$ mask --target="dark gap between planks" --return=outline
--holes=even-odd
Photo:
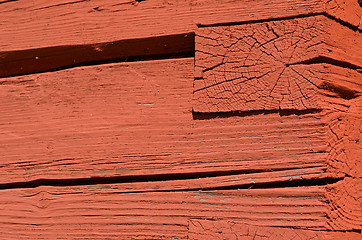
[[[278,110],[259,110],[241,111],[219,112],[198,112],[192,111],[193,120],[205,120],[219,118],[241,117],[260,115],[275,114],[279,114],[280,116],[299,115],[297,116],[308,114],[314,114],[322,112],[322,109],[308,109],[304,110],[288,109],[280,109]]]
[[[195,35],[193,32],[183,34],[160,36],[147,38],[120,40],[121,41],[82,45],[72,45],[49,47],[34,49],[23,50],[4,52],[0,52],[0,78],[24,75],[45,72],[61,70],[74,67],[104,64],[106,63],[125,62],[163,59],[167,59],[189,57],[194,57],[195,53]]]
[[[41,179],[25,182],[19,182],[0,184],[0,190],[8,189],[31,188],[35,188],[41,186],[54,186],[56,187],[73,186],[96,185],[130,183],[165,181],[186,180],[223,176],[234,175],[236,171],[229,171],[231,172],[217,173],[190,173],[149,175],[131,176],[109,177],[96,177],[72,179]],[[124,193],[161,192],[195,191],[224,190],[247,189],[261,189],[280,188],[295,187],[318,186],[324,186],[329,184],[333,184],[344,179],[343,177],[334,178],[330,177],[324,177],[326,178],[312,179],[300,179],[284,181],[279,181],[264,183],[256,183],[237,185],[224,186],[220,187],[192,188],[165,190],[128,191]]]

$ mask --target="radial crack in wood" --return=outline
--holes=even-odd
[[[349,82],[357,87],[348,88],[338,87],[343,81],[333,84],[337,81],[332,77],[328,80],[330,64],[336,64],[340,67],[360,68],[362,63],[362,41],[358,33],[324,16],[315,16],[302,18],[267,22],[228,26],[200,28],[196,31],[194,97],[193,111],[198,112],[219,112],[265,110],[292,109],[298,110],[313,109],[323,109],[324,105],[319,93],[319,89],[323,89],[338,92],[341,98],[353,98],[361,95],[361,74],[354,70],[344,69],[347,71],[353,71],[356,78],[345,81],[345,85]],[[326,64],[320,63],[325,60]]]

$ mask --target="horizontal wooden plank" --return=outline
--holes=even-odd
[[[40,187],[33,189],[9,189],[0,191],[0,204],[3,208],[0,212],[0,233],[3,239],[100,239],[187,239],[188,231],[188,220],[193,219],[201,219],[235,221],[252,224],[256,226],[265,226],[302,228],[319,230],[326,229],[325,223],[327,209],[323,200],[323,187],[309,187],[274,189],[256,189],[208,191],[169,192],[149,193],[123,193],[123,186],[111,185],[75,186],[71,187]]]
[[[285,228],[267,227],[263,227],[240,223],[236,221],[227,221],[223,220],[215,221],[209,220],[191,219],[189,223],[189,233],[188,238],[193,240],[214,239],[231,239],[235,240],[239,239],[248,240],[264,239],[268,240],[284,239],[298,239],[309,240],[313,239],[330,240],[362,240],[362,234],[355,232],[339,232],[317,231],[307,230],[295,228]]]
[[[194,100],[193,110],[197,112],[221,112],[263,110],[296,109],[300,110],[329,108],[324,102],[323,95],[318,94],[320,89],[331,92],[337,97],[344,99],[356,98],[362,94],[361,74],[355,70],[362,67],[362,39],[360,34],[324,16],[314,16],[304,18],[238,25],[200,28],[196,33]]]
[[[327,164],[327,127],[324,121],[324,112],[314,111],[301,114],[282,112],[258,112],[242,116],[201,119],[192,114],[193,58],[188,59],[166,60],[105,65],[92,67],[83,67],[55,72],[8,78],[0,86],[0,147],[0,183],[26,182],[41,179],[81,179],[93,177],[114,177],[168,174],[194,174],[226,172],[233,174],[265,172],[265,177],[272,170],[295,170],[312,169],[310,173],[323,178]],[[274,179],[279,178],[289,181],[283,171],[278,171],[279,176],[272,174]]]
[[[2,20],[0,27],[0,51],[10,51],[64,45],[92,44],[103,42],[110,42],[125,39],[144,38],[154,36],[180,34],[194,31],[197,24],[216,24],[228,22],[240,22],[290,17],[312,14],[326,13],[358,27],[362,13],[357,1],[327,0],[299,0],[295,1],[281,0],[270,1],[260,0],[225,0],[221,1],[205,0],[170,0],[166,1],[150,0],[143,1],[123,0],[116,3],[111,0],[98,1],[94,0],[58,0],[54,1],[38,0],[32,1],[19,0],[15,1],[7,1],[0,3],[0,13]]]

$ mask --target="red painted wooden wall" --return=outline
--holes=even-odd
[[[0,239],[362,239],[362,153],[361,149],[362,109],[362,8],[357,0],[114,0],[69,0],[7,0],[0,2]]]

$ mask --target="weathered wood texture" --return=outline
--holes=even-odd
[[[192,219],[189,223],[189,239],[198,240],[210,239],[221,240],[221,239],[236,240],[240,239],[247,240],[276,240],[285,239],[308,240],[316,239],[325,240],[358,240],[362,239],[362,234],[351,232],[336,232],[316,231],[306,230],[295,228],[262,227],[248,224],[243,224],[236,221],[230,221],[220,220],[216,221],[208,220]]]
[[[123,185],[114,184],[112,185],[102,185],[71,187],[48,187],[44,186],[31,189],[9,189],[0,191],[0,233],[2,239],[137,239],[187,239],[188,231],[194,231],[190,226],[189,219],[200,219],[236,221],[240,223],[247,223],[259,226],[266,226],[303,228],[319,230],[325,229],[325,217],[327,209],[323,197],[324,187],[308,187],[273,189],[250,189],[207,191],[123,193]]]
[[[360,34],[324,16],[315,16],[296,19],[247,24],[233,26],[201,28],[197,32],[196,38],[194,100],[193,110],[197,112],[217,112],[263,110],[294,109],[302,110],[309,109],[322,109],[330,107],[323,102],[323,97],[317,93],[318,89],[326,89],[338,95],[343,99],[355,98],[361,95],[362,89],[362,74],[352,69],[362,68],[362,39]]]
[[[103,61],[127,55],[142,56],[150,49],[124,49],[123,43],[135,38],[141,41],[163,39],[165,35],[179,36],[197,29],[195,67],[193,58],[99,65],[0,79],[0,235],[2,239],[173,239],[204,239],[209,233],[217,239],[228,233],[225,224],[241,238],[281,238],[280,234],[308,239],[349,238],[360,237],[359,233],[312,232],[318,230],[362,231],[361,173],[362,92],[361,77],[361,9],[356,1],[334,0],[258,1],[244,0],[122,1],[118,2],[85,0],[29,1],[0,1],[0,68],[7,68],[12,64],[11,75],[0,69],[0,75],[4,76],[44,71],[89,61]],[[153,55],[175,53],[163,45],[150,44]],[[32,65],[39,60],[43,69],[21,72],[16,66],[33,69],[24,63],[29,60]],[[65,49],[84,57],[67,55],[60,61]],[[189,53],[190,44],[186,44],[182,49]],[[57,60],[68,64],[55,67]]]
[[[187,0],[181,1],[169,1],[165,2],[150,0],[140,2],[134,1],[115,3],[108,1],[97,2],[93,1],[73,1],[59,0],[51,2],[40,0],[30,2],[22,0],[15,1],[4,1],[0,3],[0,13],[3,17],[3,21],[0,25],[0,77],[5,77],[53,70],[78,65],[87,65],[95,62],[125,60],[149,57],[153,58],[157,54],[163,54],[176,53],[191,56],[189,52],[194,46],[190,33],[184,38],[184,33],[196,31],[196,23],[203,25],[213,25],[233,23],[260,22],[272,19],[285,19],[310,15],[323,14],[336,19],[341,19],[350,26],[357,27],[362,12],[356,1],[333,0],[335,1],[320,0],[291,2],[286,0],[270,1],[260,0],[256,1],[198,1]]]
[[[55,179],[51,184],[75,184],[81,179],[117,177],[116,181],[124,181],[117,191],[126,194],[149,191],[162,196],[162,191],[189,191],[272,183],[290,183],[297,181],[302,184],[309,179],[335,178],[353,175],[353,171],[360,172],[359,149],[360,124],[353,122],[349,124],[338,121],[338,117],[327,111],[284,112],[280,111],[253,112],[226,117],[221,115],[211,119],[206,115],[192,113],[192,103],[193,59],[184,59],[112,64],[78,68],[49,73],[38,74],[4,79],[1,86],[1,164],[1,182],[3,188],[17,182],[19,187],[27,182],[42,179]],[[349,185],[352,189],[331,185],[332,190],[319,192],[323,202],[323,213],[317,212],[324,229],[361,229],[360,201],[359,191],[352,191],[360,186],[359,178],[354,177]],[[351,148],[337,140],[338,136],[355,146]],[[350,99],[355,102],[350,109],[356,109],[357,99]],[[274,193],[286,190],[278,187]],[[95,198],[99,203],[104,200]],[[335,108],[342,107],[335,103]],[[306,191],[314,188],[305,187]],[[131,183],[134,179],[139,183]],[[355,196],[354,200],[347,196]]]
[[[345,179],[339,183],[328,186],[327,197],[329,202],[328,223],[331,229],[361,229],[362,213],[361,187],[362,161],[361,139],[362,127],[361,121],[362,87],[362,75],[359,71],[362,67],[362,39],[360,33],[324,16],[313,16],[303,18],[237,25],[200,28],[196,33],[195,73],[193,107],[193,111],[208,114],[213,114],[229,112],[236,114],[256,113],[281,110],[301,110],[323,109],[322,121],[327,129],[327,172],[337,175],[345,175]]]
[[[322,119],[324,114],[320,112],[307,112],[301,115],[290,113],[268,112],[228,118],[204,119],[200,116],[192,114],[193,59],[186,59],[103,65],[95,67],[83,67],[55,72],[8,78],[1,85],[0,119],[1,145],[1,184],[42,179],[62,179],[119,176],[136,176],[162,174],[212,173],[230,171],[235,174],[265,172],[258,175],[260,180],[253,179],[249,181],[274,181],[274,177],[286,180],[312,177],[325,178],[327,155],[327,129]]]
[[[327,192],[325,196],[328,204],[329,209],[327,215],[328,220],[327,223],[329,225],[328,229],[341,230],[350,230],[354,229],[360,231],[361,231],[362,227],[362,199],[361,195],[362,189],[362,181],[360,177],[348,177],[345,179],[335,184],[327,186]]]
[[[1,18],[0,31],[0,47],[1,51],[17,50],[64,45],[90,44],[104,42],[116,41],[124,39],[143,38],[153,36],[177,34],[195,31],[197,23],[204,24],[216,24],[228,22],[240,22],[289,17],[312,14],[325,13],[345,21],[354,26],[359,26],[362,13],[357,0],[298,0],[294,1],[282,0],[267,1],[263,0],[224,0],[220,1],[208,0],[169,0],[165,1],[153,0],[140,1],[130,0],[123,0],[115,2],[111,0],[98,1],[94,0],[58,0],[54,1],[40,0],[32,1],[22,0],[0,2],[0,14]]]
[[[327,187],[327,193],[326,197],[330,207],[328,215],[329,223],[332,229],[362,229],[362,145],[361,141],[362,137],[362,97],[341,102],[335,101],[335,97],[331,97],[330,106],[336,106],[336,109],[332,110],[325,120],[328,127],[328,158],[328,172],[338,174],[345,174],[345,179],[333,185]],[[360,77],[360,83],[362,80]]]

